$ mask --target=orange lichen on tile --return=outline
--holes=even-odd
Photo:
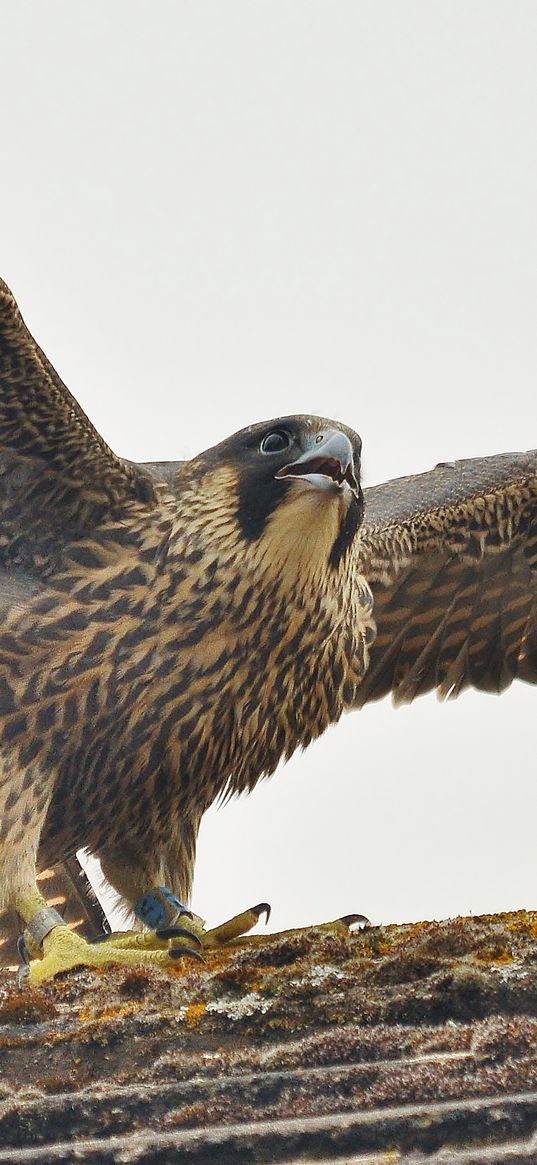
[[[122,1003],[118,1002],[113,1005],[105,1006],[97,1006],[86,1009],[81,1009],[78,1014],[78,1017],[81,1022],[100,1022],[105,1023],[109,1020],[113,1020],[126,1018],[135,1014],[139,1009],[135,1002]]]
[[[186,1025],[190,1028],[198,1026],[207,1009],[207,1002],[199,1002],[197,1003],[191,1003],[188,1007],[184,1018]]]
[[[0,1025],[18,1024],[25,1025],[31,1025],[44,1022],[59,1014],[58,1009],[43,990],[28,988],[24,992],[19,991],[0,1000]]]

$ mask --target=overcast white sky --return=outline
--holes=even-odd
[[[437,461],[537,446],[536,404],[537,360],[537,5],[521,0],[325,0],[162,0],[158,3],[0,0],[2,63],[0,221],[1,273],[11,285],[32,331],[108,442],[122,455],[140,460],[187,457],[249,422],[291,412],[316,412],[342,419],[363,435],[365,484],[430,467]],[[273,929],[360,911],[386,922],[537,905],[535,842],[535,729],[537,693],[520,685],[499,699],[471,694],[447,706],[430,697],[396,713],[388,701],[348,718],[249,797],[206,816],[201,835],[193,906],[213,923],[262,898],[273,902]]]

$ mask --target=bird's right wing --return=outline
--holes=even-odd
[[[48,560],[63,540],[81,538],[111,514],[123,512],[132,502],[152,503],[154,495],[154,485],[151,477],[143,468],[116,456],[97,432],[28,331],[10,289],[0,279],[0,565],[22,567],[34,574],[46,573]]]
[[[441,464],[429,473],[394,480],[365,491],[365,514],[358,545],[361,567],[373,593],[377,637],[371,647],[370,664],[356,698],[357,707],[392,692],[395,702],[410,702],[416,696],[435,689],[442,696],[455,696],[466,687],[495,692],[503,691],[515,678],[537,683],[537,451]]]

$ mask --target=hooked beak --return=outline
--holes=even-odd
[[[322,490],[342,491],[345,486],[350,487],[355,496],[359,497],[359,486],[355,473],[353,447],[347,435],[338,430],[328,430],[327,432],[318,434],[314,446],[294,462],[285,466],[276,473],[276,478],[299,478]]]

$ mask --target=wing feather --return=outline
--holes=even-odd
[[[95,429],[28,331],[10,289],[0,279],[0,563],[39,571],[54,545],[63,538],[75,538],[89,531],[111,512],[119,512],[132,502],[151,502],[155,494],[151,476],[141,467],[117,457]]]
[[[372,589],[377,637],[371,648],[370,664],[357,698],[358,707],[391,692],[395,702],[409,702],[419,695],[435,689],[441,697],[453,697],[469,686],[487,692],[501,692],[517,678],[537,683],[537,451],[444,464],[429,473],[401,479],[365,491],[365,517],[359,541],[360,566]]]

